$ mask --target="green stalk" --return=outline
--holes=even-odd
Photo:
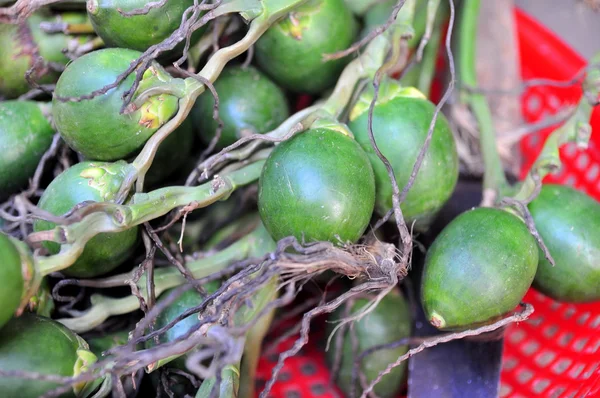
[[[239,393],[240,397],[255,397],[255,385],[258,363],[261,355],[262,343],[270,327],[275,314],[275,309],[273,309],[254,325],[247,334],[244,348],[244,352],[241,363],[241,375]]]
[[[419,69],[420,71],[417,83],[417,88],[429,98],[432,83],[435,72],[438,54],[441,42],[442,25],[447,15],[447,7],[442,7],[443,10],[440,10],[434,26],[430,33],[430,38],[428,44],[425,48]]]
[[[143,186],[143,177],[150,166],[159,145],[187,116],[196,99],[205,89],[204,83],[192,78],[174,83],[173,89],[184,93],[180,100],[179,112],[152,136],[131,165],[117,195],[114,203],[102,203],[85,208],[82,212],[90,212],[81,221],[65,226],[58,226],[54,230],[35,233],[30,236],[31,241],[54,241],[61,244],[61,252],[52,256],[35,258],[35,275],[31,286],[34,293],[44,275],[62,270],[73,264],[83,251],[86,243],[99,233],[119,232],[161,216],[177,207],[193,204],[195,208],[205,207],[219,200],[226,199],[237,187],[251,183],[259,177],[264,161],[259,161],[219,177],[210,182],[197,187],[168,187],[148,193],[141,193]],[[321,115],[336,118],[348,105],[357,81],[365,77],[372,77],[390,49],[395,50],[391,58],[397,56],[399,43],[406,34],[413,33],[412,20],[414,16],[415,0],[407,0],[395,22],[385,34],[381,35],[369,43],[364,56],[348,65],[332,94],[321,109],[306,117],[316,119]],[[206,80],[215,81],[227,62],[244,52],[278,19],[307,0],[263,0],[263,12],[253,20],[247,33],[239,42],[219,50],[198,74]],[[126,197],[132,184],[137,180],[137,192],[127,205],[120,205]],[[22,309],[32,294],[30,290],[23,298]],[[237,1],[233,0],[221,6],[231,5]],[[301,122],[304,128],[310,127]]]
[[[82,253],[87,242],[99,233],[118,232],[126,230],[134,226],[159,217],[178,207],[194,204],[196,208],[206,207],[219,200],[227,199],[231,193],[239,187],[252,183],[259,178],[265,160],[260,160],[226,174],[200,186],[192,187],[169,187],[146,193],[135,194],[130,205],[118,205],[110,203],[98,203],[95,211],[85,215],[81,221],[65,226],[57,226],[54,230],[31,234],[29,239],[40,240],[52,240],[61,244],[61,249],[58,254],[46,257],[40,256],[34,256],[34,270],[31,282],[23,296],[19,311],[23,309],[38,289],[44,276],[67,268],[73,264]]]
[[[204,278],[222,270],[234,262],[243,260],[247,258],[259,258],[274,250],[275,244],[261,223],[253,232],[224,249],[212,255],[196,260],[188,262],[186,266],[195,279]],[[96,294],[91,297],[92,306],[80,317],[58,319],[58,321],[77,333],[82,333],[90,330],[98,326],[111,316],[126,314],[140,309],[140,301],[133,295],[121,298],[114,298]],[[167,268],[157,268],[154,273],[155,297],[170,289],[185,284],[186,280],[180,272],[172,266]],[[133,279],[133,272],[107,278],[102,280],[113,285],[119,285],[127,286],[129,281]],[[137,283],[138,288],[145,299],[147,299],[146,284],[146,275],[143,275]]]
[[[493,192],[497,197],[507,192],[508,185],[499,154],[498,154],[492,116],[487,100],[483,94],[468,91],[468,88],[477,88],[476,63],[476,47],[477,29],[480,6],[480,0],[464,0],[462,10],[462,18],[459,27],[459,76],[462,83],[467,89],[461,92],[461,102],[469,105],[477,121],[480,134],[480,146],[485,168],[483,186],[485,192]]]
[[[235,326],[242,327],[253,321],[257,321],[244,336],[237,338],[239,342],[244,342],[244,355],[251,353],[251,357],[242,358],[241,354],[235,363],[227,365],[221,373],[222,378],[218,398],[252,397],[257,363],[260,356],[260,344],[270,325],[274,313],[274,309],[269,310],[260,320],[255,318],[277,297],[278,278],[274,277],[254,295],[251,306],[243,306],[235,313]],[[216,376],[204,381],[196,394],[196,398],[208,398],[213,387],[216,382]],[[240,387],[240,376],[244,384]],[[240,373],[240,366],[246,373]]]
[[[186,95],[180,100],[178,113],[158,130],[146,143],[132,164],[116,198],[117,203],[122,203],[127,196],[132,185],[136,181],[136,191],[140,193],[143,189],[144,177],[150,167],[161,142],[187,118],[197,98],[206,88],[202,80],[214,83],[228,62],[245,52],[257,41],[268,28],[285,15],[308,0],[263,0],[260,4],[262,8],[257,10],[256,3],[252,2],[249,8],[240,13],[247,18],[253,18],[247,33],[241,40],[227,47],[219,49],[208,61],[202,70],[194,77],[185,79],[186,89]],[[220,9],[221,13],[238,11],[228,3],[236,2],[232,1],[223,4],[216,8],[213,13]]]
[[[240,384],[240,359],[235,364],[231,364],[224,367],[221,373],[221,382],[219,388],[218,398],[237,398]],[[211,392],[216,382],[216,377],[212,377],[203,381],[194,398],[206,398],[210,397]]]
[[[589,122],[597,99],[600,94],[600,70],[598,66],[600,62],[600,52],[590,60],[590,65],[596,65],[588,73],[583,83],[584,94],[578,104],[573,114],[562,126],[551,133],[546,140],[540,153],[528,172],[526,178],[520,185],[518,191],[514,196],[514,198],[527,204],[535,198],[537,184],[542,181],[544,177],[560,168],[561,164],[559,150],[562,145],[571,142],[576,143],[579,148],[587,148],[591,133],[591,126]]]

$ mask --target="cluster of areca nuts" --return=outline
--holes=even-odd
[[[136,81],[135,107],[123,113],[123,98],[133,86],[138,68],[110,90],[105,90],[150,47],[160,44],[178,29],[194,0],[170,0],[150,9],[147,1],[88,0],[86,14],[42,9],[17,25],[0,24],[0,96],[7,98],[0,103],[0,198],[14,205],[14,198],[23,193],[57,132],[79,160],[52,178],[38,198],[33,232],[54,231],[63,216],[88,203],[114,203],[131,170],[130,166],[153,135],[180,113],[187,82],[196,81],[175,77],[158,62],[168,65],[182,55],[183,42],[160,55]],[[374,222],[394,208],[394,185],[381,155],[388,160],[399,188],[407,184],[429,132],[432,119],[437,118],[416,178],[400,206],[404,221],[412,231],[425,232],[454,191],[459,177],[459,158],[450,124],[423,92],[411,86],[410,82],[384,76],[372,111],[375,89],[371,83],[347,88],[355,93],[340,113],[316,119],[283,141],[279,140],[257,161],[259,173],[242,186],[256,184],[255,204],[249,213],[265,242],[256,252],[274,250],[276,242],[291,236],[306,245],[324,241],[342,248],[363,242]],[[575,302],[600,300],[600,236],[600,205],[583,193],[569,187],[544,184],[538,197],[529,204],[529,213],[555,264],[551,264],[519,213],[510,208],[478,207],[463,213],[448,224],[427,250],[420,291],[422,307],[430,323],[441,330],[460,330],[496,321],[515,309],[531,285],[556,300]],[[215,153],[251,135],[271,133],[292,117],[290,103],[299,93],[327,99],[353,55],[324,62],[322,56],[344,50],[388,19],[397,1],[383,1],[366,10],[349,0],[315,0],[304,2],[284,13],[255,41],[251,65],[237,59],[225,67],[213,83],[218,99],[218,118],[215,114],[215,97],[208,89],[196,99],[188,115],[160,144],[145,177],[145,185],[164,189],[162,207],[168,199],[168,186],[191,170],[203,149],[211,145]],[[35,257],[7,214],[2,227],[11,233],[0,233],[0,303],[0,371],[23,371],[70,377],[83,373],[109,347],[127,342],[127,333],[116,338],[84,340],[59,322],[50,319],[52,306],[45,302],[42,294],[27,289],[38,259],[62,254],[60,239],[28,242],[36,250]],[[115,269],[133,268],[132,256],[140,246],[141,221],[116,232],[99,232],[88,240],[74,262],[60,271],[62,278],[86,279],[115,274]],[[408,337],[412,329],[411,311],[401,290],[394,286],[369,313],[355,321],[360,350]],[[0,387],[3,396],[37,397],[55,389],[60,382],[1,374]],[[329,364],[339,363],[337,383],[345,391],[351,390],[354,356],[351,339],[345,335],[328,353]],[[156,320],[156,328],[164,326],[204,299],[196,290],[188,290],[164,310]],[[409,349],[406,345],[364,358],[362,368],[368,382],[375,379],[381,370]],[[55,84],[51,103],[20,99],[30,88],[24,75],[41,58],[48,66],[29,75],[39,84]],[[394,397],[402,386],[406,369],[399,366],[381,380],[374,390],[381,397]],[[89,22],[94,29],[84,34],[48,32],[40,28],[42,22],[82,24]],[[160,336],[161,342],[178,340],[199,319],[190,315]],[[99,39],[106,46],[69,61],[63,50],[75,43],[80,47]],[[100,387],[100,380],[74,384],[71,392],[78,396],[92,396]],[[197,29],[188,39],[192,49],[212,34],[210,25]],[[349,313],[357,314],[371,303],[373,295],[353,300]],[[17,311],[25,298],[37,300],[33,313]],[[164,365],[186,370],[185,355]],[[139,193],[126,197],[124,205],[141,203]],[[182,380],[181,397],[193,388]],[[338,311],[331,315],[333,321],[349,315]],[[206,291],[215,292],[220,283],[205,286]],[[426,1],[415,1],[415,8],[424,8]],[[198,388],[190,394],[204,395]],[[52,273],[52,285],[59,279]]]

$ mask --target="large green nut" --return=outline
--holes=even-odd
[[[28,180],[33,176],[38,164],[46,150],[50,147],[54,131],[42,111],[39,104],[31,101],[6,101],[0,103],[0,200],[16,192],[27,185]]]
[[[538,260],[538,245],[526,226],[519,218],[503,210],[492,208],[476,208],[460,215],[444,228],[427,252],[422,282],[421,297],[426,316],[430,323],[440,329],[460,329],[489,322],[515,309],[531,285],[536,272]]]
[[[109,161],[126,158],[141,148],[146,141],[178,111],[178,98],[168,94],[159,94],[151,97],[135,111],[130,113],[121,113],[124,93],[133,86],[134,73],[130,74],[124,81],[115,88],[91,99],[82,99],[78,98],[114,83],[119,75],[127,70],[131,63],[141,55],[138,51],[118,48],[112,48],[92,52],[73,61],[62,74],[57,84],[52,103],[52,114],[57,130],[68,145],[87,159]],[[157,64],[153,64],[144,74],[140,87],[146,87],[146,81],[162,81],[169,82],[172,78]]]
[[[22,271],[22,265],[20,253],[9,237],[0,232],[0,279],[2,282],[2,286],[0,289],[0,303],[3,303],[0,307],[0,329],[11,318],[19,306],[23,292],[24,286],[24,281]]]
[[[30,87],[25,77],[26,73],[40,60],[65,65],[69,60],[62,51],[68,47],[71,40],[76,40],[73,36],[60,33],[50,34],[43,32],[40,28],[40,23],[48,21],[55,22],[59,19],[74,23],[86,21],[85,14],[75,13],[66,13],[61,16],[55,17],[46,12],[39,11],[32,15],[24,22],[18,25],[8,24],[0,24],[0,95],[9,98],[15,98],[29,91]],[[60,74],[40,64],[40,66],[34,69],[30,79],[40,84],[54,83]],[[88,40],[86,36],[76,39],[81,41]]]
[[[217,147],[222,148],[232,144],[244,136],[257,133],[261,134],[269,132],[281,124],[289,115],[289,109],[285,93],[265,75],[253,67],[236,67],[225,69],[214,84],[219,100],[219,116],[223,123],[223,129]],[[218,127],[218,122],[213,118],[214,98],[210,92],[204,92],[195,103],[192,115],[197,132],[205,143],[209,144],[214,137]]]
[[[50,183],[38,203],[38,207],[56,216],[60,216],[68,212],[76,205],[86,201],[103,202],[113,200],[122,183],[126,170],[127,163],[121,161],[114,163],[92,162],[84,162],[76,164],[63,172]],[[126,260],[132,252],[137,242],[138,227],[136,226],[121,232],[113,233],[100,233],[88,241],[83,252],[73,265],[63,271],[66,275],[85,278],[102,275],[114,269]],[[40,231],[49,230],[55,227],[54,223],[38,219],[34,224],[34,231]],[[54,242],[44,242],[44,246],[53,254],[59,253],[60,245]]]
[[[568,302],[591,302],[600,300],[600,204],[586,194],[568,186],[554,185],[544,185],[538,197],[528,205],[537,229],[555,262],[554,266],[548,261],[542,252],[540,252],[538,269],[533,283],[534,287],[556,300]]]
[[[0,330],[0,371],[21,371],[40,374],[67,377],[75,377],[92,363],[96,361],[96,356],[88,350],[87,344],[83,339],[61,324],[50,319],[32,314],[27,313],[13,319]],[[37,379],[0,376],[0,389],[3,397],[37,398],[61,386],[59,383]],[[60,397],[70,397],[79,396],[80,392],[87,389],[85,385],[78,384],[69,392]]]
[[[381,96],[374,108],[372,123],[374,137],[378,148],[391,164],[400,190],[409,181],[414,165],[425,142],[436,107],[414,88],[402,88],[397,82],[389,80],[382,87]],[[449,123],[443,114],[439,113],[437,119],[429,146],[413,185],[401,207],[406,222],[411,224],[414,220],[416,229],[426,229],[437,213],[450,197],[457,183],[459,170],[458,156],[455,142]],[[377,212],[382,215],[392,208],[393,189],[387,169],[375,151],[370,141],[368,127],[368,111],[373,95],[372,90],[366,90],[351,111],[349,125],[357,140],[368,155],[374,170],[377,190],[376,207]]]
[[[358,349],[356,353],[361,353],[370,348],[380,345],[394,342],[410,336],[412,324],[411,317],[411,310],[407,302],[398,289],[394,289],[379,302],[376,308],[357,321],[353,323],[353,332],[346,329],[340,347],[336,338],[332,339],[332,347],[327,353],[327,361],[329,366],[333,366],[342,349],[341,361],[336,383],[345,394],[350,394],[352,383],[352,371],[357,356],[353,349],[351,333],[355,333]],[[372,382],[387,366],[408,351],[408,345],[403,345],[395,348],[377,351],[365,357],[361,363],[361,369],[368,382]],[[407,362],[404,362],[382,378],[380,382],[375,386],[374,391],[378,397],[387,398],[395,398],[406,379]],[[328,336],[344,317],[357,315],[373,302],[376,297],[372,296],[368,298],[360,298],[354,301],[349,313],[345,314],[343,306],[330,316],[326,335]],[[355,392],[361,393],[360,383],[356,379]],[[339,329],[336,333],[343,333]]]
[[[129,13],[143,10],[152,2],[147,0],[87,0],[87,6],[88,14],[95,31],[103,40],[107,46],[125,48],[144,52],[150,47],[160,43],[169,37],[173,32],[179,28],[185,11],[194,4],[194,0],[168,0],[162,6],[149,9],[145,12],[134,15],[125,15]],[[202,27],[193,33],[191,39],[191,45],[198,41],[206,27]],[[183,41],[170,54],[181,54],[185,44]]]
[[[357,241],[366,229],[372,215],[375,197],[375,185],[373,173],[368,157],[355,140],[342,132],[326,128],[315,128],[301,133],[277,146],[271,153],[266,162],[259,180],[258,206],[262,221],[270,234],[276,241],[288,236],[295,236],[300,242],[329,241],[337,244]]]
[[[318,0],[308,2],[291,13],[284,19],[268,29],[262,37],[256,42],[256,58],[258,65],[280,85],[285,88],[297,92],[317,94],[334,85],[348,59],[341,59],[330,61],[324,61],[323,55],[347,49],[353,42],[357,33],[358,24],[343,0]]]

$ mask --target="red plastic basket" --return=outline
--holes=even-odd
[[[576,397],[600,397],[600,303],[576,305],[558,303],[531,289],[524,299],[535,306],[535,313],[528,321],[513,325],[506,330],[500,396],[514,398],[539,396],[551,398]],[[521,11],[515,10],[521,58],[521,72],[523,79],[544,78],[565,81],[570,79],[587,63],[583,59],[549,30]],[[338,389],[329,385],[330,375],[324,361],[324,353],[310,344],[295,357],[288,359],[271,393],[271,398],[333,398],[342,396]],[[575,146],[567,145],[560,150],[564,166],[557,174],[549,176],[545,181],[570,184],[600,200],[600,134],[595,133],[587,151],[579,151]],[[523,115],[528,122],[533,122],[555,113],[565,105],[575,105],[583,93],[579,87],[560,88],[539,86],[528,89],[522,96]],[[524,159],[523,174],[535,159],[552,127],[525,137],[520,144]],[[272,369],[277,360],[277,354],[262,356],[257,377],[260,391],[260,382],[270,378]],[[600,110],[595,110],[592,120],[593,129],[600,129]],[[278,352],[285,350],[293,344],[295,337],[280,344]]]
[[[501,391],[501,397],[600,397],[600,303],[576,305],[558,303],[531,289],[524,300],[534,305],[536,311],[530,320],[510,327],[506,332]],[[516,11],[516,17],[521,57],[521,72],[523,79],[542,78],[566,81],[572,78],[587,62],[550,31],[522,12]],[[600,200],[600,133],[600,110],[596,109],[592,117],[593,134],[588,150],[579,151],[574,144],[564,145],[560,152],[563,166],[559,172],[546,178],[546,182],[569,184]],[[576,85],[568,88],[541,86],[528,89],[522,97],[522,109],[525,119],[530,123],[555,113],[564,106],[576,104],[582,95],[581,88]],[[554,128],[549,128],[524,138],[520,144],[524,159],[523,172],[524,174],[541,150],[544,140]]]

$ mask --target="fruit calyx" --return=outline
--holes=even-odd
[[[89,163],[89,166],[80,172],[80,177],[87,179],[88,185],[98,191],[103,201],[107,201],[112,200],[120,188],[125,175],[125,171],[127,164],[127,162],[121,160],[113,163],[103,162],[95,162]]]
[[[379,92],[376,104],[383,104],[400,97],[409,98],[414,98],[426,100],[428,98],[420,91],[414,87],[404,87],[396,80],[389,78],[385,78],[380,85]],[[349,120],[352,121],[360,117],[363,113],[367,112],[374,97],[374,89],[372,85],[369,85],[359,97],[352,109],[349,116]]]

